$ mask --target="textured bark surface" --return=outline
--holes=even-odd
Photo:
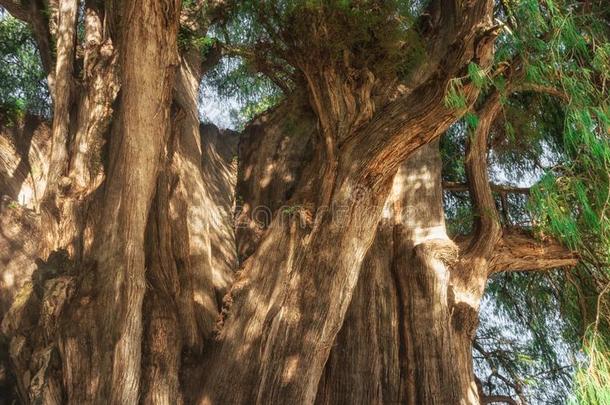
[[[213,327],[210,323],[220,309],[220,302],[236,266],[236,254],[232,224],[233,191],[235,184],[236,170],[234,156],[237,149],[235,134],[204,125],[201,129],[201,141],[205,146],[205,161],[201,163],[203,183],[215,184],[215,193],[206,194],[206,209],[218,209],[216,219],[223,220],[210,242],[212,274],[188,275],[185,263],[187,233],[182,217],[169,215],[167,203],[176,199],[162,199],[160,186],[150,212],[166,215],[151,215],[147,231],[148,244],[164,245],[148,252],[156,252],[157,256],[148,258],[147,293],[144,303],[145,320],[147,324],[143,345],[144,351],[142,389],[147,402],[174,403],[182,394],[184,387],[179,386],[181,354],[176,348],[185,345],[188,351],[200,351],[188,341],[189,333],[209,338]],[[23,340],[28,334],[18,335],[36,323],[40,315],[40,299],[31,297],[33,287],[44,295],[46,280],[59,276],[52,264],[37,261],[41,245],[40,215],[16,204],[11,200],[5,200],[0,210],[0,259],[2,263],[2,281],[0,293],[0,316],[4,318],[3,332],[15,342],[10,350],[14,360],[22,356],[20,347],[36,346]],[[0,389],[8,399],[12,396],[15,383],[9,373],[14,371],[8,358],[1,357],[0,366],[5,373],[0,381]],[[204,308],[201,297],[192,285],[199,281],[200,291],[205,291],[211,281],[216,286],[209,297],[214,308]],[[180,306],[174,306],[175,296],[162,295],[159,301],[150,296],[165,291],[172,291],[176,284],[180,286]],[[152,220],[162,222],[161,226],[152,226]],[[158,180],[160,185],[168,179],[162,176]],[[159,269],[176,269],[174,274]],[[175,374],[168,372],[168,366],[174,367]],[[201,368],[201,362],[188,366]],[[27,399],[29,387],[23,387]],[[39,271],[41,266],[52,274]],[[5,316],[12,303],[13,311]],[[8,341],[4,347],[9,356]],[[82,328],[83,321],[75,326]],[[22,364],[28,370],[30,364]],[[177,222],[171,218],[180,218]]]
[[[572,263],[575,258],[550,243],[534,246],[526,236],[503,234],[492,211],[494,200],[487,176],[487,132],[498,110],[496,94],[479,108],[480,123],[467,152],[469,187],[478,214],[475,235],[459,250],[445,232],[437,138],[474,103],[480,90],[470,82],[463,85],[466,106],[462,112],[448,107],[443,100],[451,79],[464,76],[470,62],[489,67],[496,30],[491,27],[492,1],[431,2],[424,34],[427,59],[401,86],[345,59],[346,67],[319,61],[296,61],[306,91],[249,124],[237,148],[237,135],[198,123],[199,82],[209,64],[196,49],[178,55],[177,40],[179,1],[85,2],[82,71],[76,69],[75,0],[61,0],[53,10],[57,57],[47,71],[56,79],[51,161],[43,208],[40,259],[33,268],[34,251],[15,230],[28,223],[24,212],[3,216],[0,225],[12,232],[0,242],[3,258],[19,244],[23,255],[9,258],[18,264],[22,260],[31,276],[2,322],[20,399],[26,403],[289,403],[350,404],[354,403],[469,404],[478,402],[470,349],[485,283],[490,272],[525,269],[527,260],[540,268]],[[188,13],[179,17],[192,31],[204,30]],[[11,194],[22,194],[11,177],[5,183]],[[231,225],[234,205],[237,210],[236,229]],[[31,12],[11,4],[31,20]]]
[[[363,261],[361,274],[340,332],[334,342],[317,391],[316,404],[378,403],[447,403],[451,401],[469,403],[476,401],[476,388],[472,392],[469,379],[460,386],[460,374],[466,373],[468,379],[469,364],[464,364],[462,369],[455,367],[454,352],[458,345],[453,343],[453,330],[450,317],[451,303],[448,299],[449,285],[449,269],[443,260],[453,264],[457,257],[457,248],[445,234],[440,173],[441,164],[436,142],[417,151],[400,169],[385,207],[382,221],[378,225],[375,239]],[[266,123],[257,127],[257,137],[244,137],[241,144],[240,163],[251,170],[240,172],[241,193],[237,196],[247,205],[254,201],[261,206],[266,206],[265,199],[271,200],[269,205],[284,206],[282,178],[298,179],[300,167],[288,167],[282,157],[268,155],[264,158],[249,152],[262,143],[273,148],[275,139],[292,136],[281,131],[286,129],[275,125],[273,114]],[[268,169],[269,185],[278,184],[264,194],[252,192],[259,177],[248,177],[249,172]],[[260,239],[258,234],[246,230],[238,241],[238,250],[244,245],[255,248]],[[298,154],[299,145],[308,143],[302,127],[294,131],[301,134],[300,144],[293,144],[295,161],[307,161]],[[308,121],[302,120],[301,125],[306,127]],[[414,356],[416,346],[419,357]],[[276,114],[286,116],[281,110]]]
[[[271,222],[273,214],[282,208],[290,209],[286,203],[292,196],[300,179],[303,167],[312,157],[312,140],[315,129],[315,119],[310,112],[292,102],[286,102],[270,113],[264,114],[248,125],[240,136],[239,149],[239,174],[235,191],[237,201],[235,230],[239,259],[242,263],[254,253],[266,229]]]
[[[340,329],[357,281],[365,254],[373,241],[395,170],[416,149],[441,135],[460,113],[446,107],[443,100],[449,77],[456,75],[474,58],[483,67],[491,62],[493,33],[489,33],[492,2],[481,2],[453,4],[456,8],[438,9],[441,21],[446,18],[455,41],[441,45],[438,69],[444,71],[442,76],[425,77],[414,82],[414,89],[391,102],[382,99],[376,112],[374,107],[379,100],[369,99],[367,94],[384,87],[387,83],[374,81],[369,72],[359,71],[362,80],[351,82],[326,63],[298,65],[307,81],[310,104],[320,124],[314,143],[314,158],[304,167],[302,179],[288,203],[293,208],[288,219],[283,221],[277,212],[254,254],[247,260],[231,291],[231,303],[219,335],[219,346],[211,362],[223,366],[208,376],[200,396],[200,403],[292,402],[309,404],[315,400],[318,383],[335,338]],[[465,86],[466,98],[471,104],[479,91],[473,86]],[[345,115],[346,100],[354,97],[356,101]],[[344,220],[337,220],[339,210],[345,214]],[[235,384],[244,388],[234,391]]]
[[[478,305],[487,276],[465,288],[460,276],[473,270],[464,268],[458,257],[458,244],[465,255],[472,239],[454,244],[446,235],[442,202],[441,163],[435,143],[420,149],[402,165],[396,177],[373,243],[363,261],[361,273],[342,327],[333,345],[318,387],[316,403],[478,403],[478,393],[472,368],[471,345],[478,318]],[[308,162],[299,148],[309,142],[305,128],[282,127],[276,124],[277,117],[272,114],[256,125],[255,137],[248,128],[240,146],[240,170],[238,198],[245,206],[286,207],[286,179],[298,179],[302,170],[296,162]],[[541,269],[574,264],[576,258],[564,248],[549,241],[540,242],[527,235],[506,234],[493,249],[490,272]],[[265,230],[264,222],[246,216],[245,229],[238,229],[238,249],[247,260],[244,245],[254,252]],[[268,145],[270,151],[276,150],[277,140],[290,139],[296,133],[300,134],[298,143],[290,144],[294,151],[284,151],[281,155],[253,153],[262,145]],[[256,184],[262,177],[270,187],[261,192]],[[470,292],[474,301],[463,301]],[[287,113],[280,109],[276,114],[284,117]],[[299,121],[306,128],[308,120],[304,119]],[[283,156],[294,156],[288,163]],[[294,130],[288,134],[283,133],[287,128]],[[266,173],[254,176],[250,173]]]
[[[0,192],[25,207],[37,210],[46,186],[46,175],[48,171],[48,156],[50,144],[50,129],[47,122],[38,117],[26,115],[24,119],[15,125],[0,125]]]
[[[151,198],[154,191],[161,151],[167,137],[174,67],[177,63],[176,42],[179,4],[175,2],[152,2],[139,6],[134,2],[124,3],[121,10],[106,9],[107,22],[116,14],[130,22],[130,29],[112,38],[121,44],[119,54],[114,52],[108,29],[104,31],[105,44],[93,40],[102,30],[94,8],[87,7],[86,34],[89,48],[98,56],[85,78],[90,92],[79,104],[77,112],[72,112],[74,79],[72,75],[75,41],[76,2],[61,0],[58,4],[56,79],[52,147],[48,183],[43,206],[43,239],[47,252],[55,249],[44,262],[38,262],[31,293],[13,307],[3,321],[3,332],[11,338],[10,350],[23,402],[84,403],[105,400],[115,403],[135,403],[139,395],[142,299],[144,294],[144,235]],[[117,91],[114,83],[107,80],[102,92],[97,79],[107,79],[104,59],[112,59],[114,54],[121,57],[120,81],[123,89],[108,148],[111,156],[103,189],[99,189],[95,212],[100,214],[101,221],[90,223],[87,218],[85,201],[95,187],[95,179],[90,179],[83,190],[78,164],[68,165],[70,161],[77,162],[91,136],[104,134],[108,107]],[[38,319],[21,315],[33,308],[40,313]],[[76,146],[76,150],[69,150],[67,141]],[[85,227],[88,222],[93,233],[88,234]]]
[[[26,116],[23,122],[0,128],[0,305],[0,320],[3,319],[10,307],[17,301],[26,299],[33,273],[37,269],[36,260],[39,256],[40,226],[40,218],[36,211],[45,188],[48,165],[48,154],[50,143],[50,129],[46,122],[36,117]],[[5,336],[3,328],[0,338],[0,396],[7,404],[17,400],[15,385],[17,384],[13,376],[14,371],[10,361],[10,340]]]
[[[333,345],[321,379],[316,399],[316,404],[392,404],[405,403],[405,384],[406,370],[405,347],[400,328],[402,322],[400,308],[400,295],[393,272],[394,246],[393,220],[383,219],[378,226],[376,237],[363,262],[361,273],[342,327]]]

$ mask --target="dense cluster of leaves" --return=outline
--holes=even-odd
[[[533,192],[533,209],[538,229],[559,238],[582,256],[578,271],[579,280],[574,283],[575,292],[565,289],[566,294],[574,294],[581,304],[579,309],[581,326],[586,329],[585,348],[589,355],[587,367],[578,374],[577,387],[580,400],[587,403],[607,403],[610,399],[609,349],[610,335],[610,219],[607,212],[610,207],[610,114],[609,95],[606,84],[610,67],[607,19],[599,19],[598,15],[607,15],[608,5],[603,5],[592,13],[563,7],[559,2],[549,1],[545,10],[539,12],[549,16],[543,29],[551,35],[544,45],[549,61],[543,64],[535,60],[528,60],[527,71],[532,81],[556,86],[564,91],[569,99],[564,109],[561,163],[547,171]]]
[[[212,31],[212,35],[220,41],[226,54],[231,56],[232,60],[213,73],[213,82],[222,94],[240,98],[240,104],[251,111],[260,111],[262,106],[268,106],[279,100],[282,93],[286,94],[304,87],[306,79],[302,73],[313,65],[318,72],[326,68],[334,70],[344,77],[357,81],[359,72],[369,71],[377,77],[390,82],[394,79],[405,79],[414,68],[420,64],[425,56],[423,44],[414,23],[426,2],[406,0],[258,0],[254,1],[239,1],[232,9],[232,16]],[[246,118],[252,114],[246,114],[240,118]]]

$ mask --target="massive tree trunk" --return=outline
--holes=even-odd
[[[472,366],[471,346],[478,320],[479,305],[488,275],[498,272],[536,270],[575,265],[575,258],[568,250],[553,242],[540,243],[526,234],[504,234],[490,252],[487,261],[467,248],[475,240],[473,236],[455,243],[448,238],[445,228],[442,196],[441,165],[437,141],[418,149],[399,169],[376,230],[375,238],[362,263],[362,269],[341,329],[334,342],[317,389],[316,404],[385,403],[478,403],[479,394]],[[289,212],[295,208],[288,203],[303,172],[302,167],[312,159],[307,147],[315,133],[314,122],[308,113],[288,104],[254,122],[243,132],[240,144],[240,174],[238,179],[237,198],[241,204],[237,225],[237,245],[241,260],[247,260],[263,239],[273,211]],[[488,130],[486,123],[482,122],[478,136]],[[491,119],[480,111],[481,120]],[[487,161],[484,151],[480,159]]]
[[[319,382],[332,346],[341,327],[358,279],[363,260],[374,239],[385,201],[391,189],[393,176],[401,163],[420,147],[440,136],[462,112],[445,106],[444,95],[451,76],[456,76],[474,59],[483,67],[491,63],[493,30],[489,31],[492,2],[482,1],[434,8],[434,28],[448,23],[449,31],[443,31],[444,42],[431,48],[433,64],[425,74],[412,78],[411,87],[390,101],[374,99],[373,94],[387,94],[389,83],[366,69],[355,68],[349,75],[349,54],[344,61],[347,66],[324,60],[296,60],[295,64],[305,78],[310,104],[319,124],[313,142],[314,155],[306,165],[286,208],[276,211],[256,250],[246,261],[232,288],[219,337],[218,348],[211,356],[210,363],[223,365],[209,370],[199,403],[246,403],[254,400],[258,403],[311,403],[315,401]],[[479,91],[474,85],[465,85],[464,92],[467,104],[471,104]]]
[[[48,181],[42,205],[43,253],[49,257],[37,267],[33,291],[3,321],[3,331],[11,337],[11,353],[23,402],[84,403],[107,401],[114,403],[135,403],[139,396],[142,328],[142,305],[145,289],[144,236],[161,157],[169,132],[169,120],[175,67],[178,63],[177,40],[179,1],[127,2],[100,10],[95,2],[87,2],[85,18],[86,50],[82,75],[76,76],[75,63],[77,1],[58,1],[56,12],[57,21],[53,126]],[[91,169],[101,160],[101,147],[111,116],[113,120],[106,152],[110,158],[104,168],[104,178]],[[23,310],[39,311],[39,318],[20,316]],[[85,92],[76,92],[77,86],[84,86]],[[114,102],[119,85],[122,93]],[[32,324],[11,323],[13,319]],[[129,30],[113,25],[125,26],[129,20]]]
[[[385,204],[383,218],[377,227],[375,239],[362,264],[362,270],[341,330],[334,342],[317,391],[316,404],[371,403],[476,403],[477,395],[470,355],[470,335],[462,332],[462,324],[452,322],[453,304],[450,295],[450,270],[457,262],[457,247],[445,233],[440,172],[441,164],[437,141],[420,148],[402,165],[394,179],[391,193]],[[250,222],[243,220],[238,246],[239,251],[258,245],[264,225],[260,216],[252,215],[248,207],[287,207],[281,199],[291,197],[284,192],[289,188],[284,179],[298,179],[301,169],[293,163],[307,161],[306,153],[300,147],[307,144],[312,131],[307,132],[307,118],[300,120],[301,125],[288,134],[276,123],[277,117],[293,119],[286,111],[280,110],[261,123],[256,123],[245,131],[241,146],[243,171],[239,181],[238,196],[250,214]],[[291,145],[291,152],[277,156],[251,154],[261,143],[271,150],[281,146]],[[261,177],[250,175],[266,168],[267,183],[263,194],[252,185]]]
[[[437,138],[465,111],[446,107],[443,97],[451,79],[462,75],[471,61],[487,67],[492,57],[491,1],[431,3],[429,60],[408,79],[408,86],[389,91],[394,84],[362,68],[356,81],[340,67],[300,61],[308,99],[289,102],[251,124],[241,142],[237,201],[233,200],[235,137],[198,124],[198,93],[204,62],[197,52],[176,53],[180,2],[170,1],[85,2],[85,39],[82,71],[75,68],[77,1],[60,0],[55,10],[57,57],[48,69],[53,79],[54,114],[48,181],[42,205],[42,238],[37,269],[1,324],[10,341],[10,356],[20,398],[24,403],[236,403],[477,403],[470,350],[479,304],[490,265],[498,272],[511,252],[495,260],[493,250],[503,240],[494,230],[493,248],[468,248],[462,257],[444,230]],[[466,108],[474,103],[479,91],[475,85],[463,85]],[[235,236],[229,216],[234,201],[241,208]],[[290,120],[301,121],[297,131],[290,133]],[[380,92],[392,95],[380,100],[373,98]],[[481,151],[472,158],[481,165]],[[50,33],[41,31],[40,44]],[[470,246],[478,246],[478,233]]]

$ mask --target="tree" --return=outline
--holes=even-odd
[[[565,137],[557,143],[575,178],[584,172],[607,187],[607,111],[604,69],[609,67],[604,25],[598,26],[601,7],[575,2],[495,2],[307,1],[188,1],[108,2],[61,0],[54,2],[0,2],[14,16],[30,25],[53,99],[49,164],[40,211],[40,244],[36,269],[2,321],[2,333],[7,336],[12,370],[22,402],[75,403],[193,403],[478,403],[513,399],[488,393],[474,374],[472,353],[481,300],[490,275],[577,265],[578,259],[595,264],[596,290],[604,300],[605,192],[579,189],[575,181],[560,198],[551,172],[533,193],[538,203],[526,227],[511,227],[508,197],[531,191],[490,184],[488,165],[490,146],[500,138],[510,106],[527,106],[524,95],[545,95],[530,104],[547,111],[540,99],[558,108],[560,115],[535,117],[536,128],[563,118]],[[277,106],[252,120],[240,136],[235,200],[240,207],[234,234],[231,217],[235,136],[199,125],[199,82],[223,55],[238,58],[276,89]],[[438,139],[455,124],[464,123],[463,178],[443,181]],[[468,209],[474,216],[471,234],[451,239],[446,229],[443,191],[468,192]],[[598,226],[588,233],[595,250],[583,258],[585,242],[578,230],[592,221]],[[534,143],[549,142],[549,133],[541,131]]]

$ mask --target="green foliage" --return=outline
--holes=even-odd
[[[580,324],[582,330],[594,328],[596,332],[579,338],[583,339],[588,365],[577,374],[576,392],[582,403],[607,403],[610,383],[607,362],[607,343],[610,338],[608,320],[607,292],[610,281],[610,222],[607,214],[609,197],[610,151],[607,76],[609,70],[607,26],[596,17],[605,10],[584,13],[577,9],[578,5],[563,1],[549,1],[543,6],[536,1],[524,0],[517,3],[513,10],[517,16],[526,16],[524,30],[514,45],[514,51],[523,59],[526,82],[561,89],[568,101],[563,106],[563,114],[550,117],[538,114],[537,127],[562,116],[561,136],[547,139],[557,146],[560,159],[554,166],[549,168],[532,192],[531,205],[537,231],[543,235],[552,235],[580,253],[582,261],[577,279],[573,280],[574,292],[569,288],[562,290],[566,297],[581,303],[564,311],[564,317]]]
[[[23,23],[7,15],[0,16],[0,112],[5,120],[11,121],[18,120],[27,112],[44,116],[50,116],[50,98],[46,84],[45,75],[43,71],[37,49],[27,26]]]
[[[556,164],[560,159],[562,148],[561,134],[563,131],[564,111],[560,102],[553,97],[534,93],[517,93],[504,101],[502,112],[491,129],[491,138],[493,153],[491,157],[492,167],[492,173],[497,172],[496,167],[505,172],[505,176],[509,181],[516,182],[531,177],[530,184],[536,180],[541,174],[545,170]]]
[[[469,128],[474,129],[478,126],[479,120],[479,119],[476,114],[470,113],[472,112],[467,112],[464,116],[465,121],[469,127]]]
[[[230,125],[236,129],[243,129],[244,125],[255,116],[277,104],[281,98],[281,91],[267,77],[259,73],[252,67],[250,62],[243,58],[235,57],[225,59],[206,75],[203,87],[205,92],[216,94],[219,101],[225,105],[230,111]],[[210,102],[209,98],[201,102]]]
[[[593,339],[586,349],[587,358],[589,359],[589,366],[581,368],[577,373],[576,378],[576,388],[575,397],[572,401],[573,404],[586,405],[601,405],[610,403],[610,349],[607,344],[597,339]]]
[[[457,110],[465,110],[467,107],[467,101],[465,95],[464,95],[462,79],[458,78],[450,80],[444,99],[445,105],[449,108]]]
[[[551,18],[547,28],[554,34],[547,43],[550,65],[531,60],[533,78],[543,84],[550,84],[562,89],[570,100],[565,107],[562,137],[562,163],[548,171],[533,192],[532,205],[539,232],[553,235],[581,254],[582,262],[589,270],[579,281],[593,291],[597,299],[588,303],[589,315],[583,314],[585,326],[593,325],[596,332],[585,339],[585,348],[589,354],[588,373],[581,372],[577,380],[579,393],[584,393],[599,384],[599,376],[605,376],[605,384],[610,385],[610,379],[604,369],[608,365],[596,355],[599,347],[606,347],[610,339],[610,309],[607,305],[610,280],[610,219],[608,215],[610,196],[610,119],[608,106],[609,96],[606,85],[607,73],[610,69],[608,54],[608,33],[599,29],[601,25],[592,16],[572,14],[564,9],[556,2],[550,2],[547,12]],[[586,381],[586,376],[591,376],[590,387]]]
[[[517,396],[515,389],[491,374],[494,369],[511,381],[521,383],[525,397],[537,403],[559,403],[570,397],[578,404],[608,404],[610,341],[610,243],[608,210],[610,206],[610,124],[608,84],[610,61],[607,18],[610,4],[601,1],[583,8],[583,3],[565,0],[542,1],[532,0],[503,1],[496,15],[506,24],[496,43],[495,64],[486,81],[476,65],[469,65],[467,78],[483,90],[482,99],[487,95],[487,86],[492,86],[501,93],[502,111],[491,129],[489,162],[491,181],[521,185],[536,183],[529,199],[514,194],[507,197],[507,225],[534,229],[540,237],[552,236],[578,252],[582,259],[579,265],[568,273],[556,272],[542,276],[512,275],[492,279],[487,288],[488,309],[484,309],[478,336],[495,338],[487,341],[487,352],[498,354],[491,365],[480,359],[478,363],[480,376],[491,377],[490,385],[483,387],[488,392]],[[446,135],[441,144],[443,155],[443,179],[450,181],[464,182],[463,151],[467,128],[473,128],[476,120],[469,114]],[[472,207],[466,193],[446,193],[445,202],[449,229],[454,235],[471,232]],[[444,101],[450,108],[464,108],[460,82],[455,78]],[[535,94],[531,91],[508,93],[508,78],[512,87],[554,89],[554,95]],[[564,374],[542,372],[566,366]]]
[[[249,101],[245,103],[244,107],[239,110],[234,110],[232,113],[232,121],[236,128],[242,127],[244,123],[249,122],[257,116],[277,105],[280,98],[279,95],[271,94],[264,97],[259,100]]]
[[[473,84],[479,88],[482,88],[487,85],[489,81],[486,72],[482,69],[476,63],[472,62],[468,64],[468,77]]]
[[[208,53],[214,46],[218,40],[210,36],[200,36],[197,32],[193,31],[187,27],[181,25],[179,29],[178,36],[178,46],[181,52],[189,50],[194,49],[201,53],[201,55],[205,57]]]
[[[247,59],[268,76],[274,76],[285,82],[288,87],[303,86],[304,80],[300,75],[301,69],[306,65],[318,67],[333,67],[347,77],[365,69],[374,73],[376,77],[385,79],[406,75],[425,59],[424,47],[414,26],[414,16],[421,8],[421,2],[390,0],[265,0],[261,1],[240,1],[228,24],[218,33],[234,52]]]

